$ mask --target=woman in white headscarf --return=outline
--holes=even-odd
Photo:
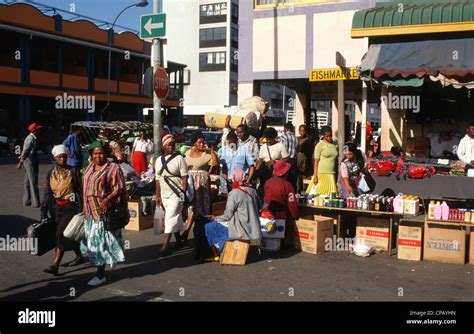
[[[52,265],[43,271],[57,276],[59,267],[65,251],[72,250],[76,253],[76,259],[66,264],[66,266],[74,266],[85,262],[80,249],[80,244],[73,240],[64,237],[63,234],[68,224],[75,215],[81,212],[81,180],[79,172],[76,168],[67,165],[67,149],[65,145],[56,145],[52,151],[56,164],[47,174],[44,197],[41,207],[41,217],[45,219],[48,215],[56,221],[57,230],[56,235],[56,247],[54,260]]]

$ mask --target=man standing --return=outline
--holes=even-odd
[[[70,135],[63,141],[63,145],[67,146],[68,152],[67,165],[73,167],[77,167],[80,169],[82,166],[82,155],[80,143],[79,138],[80,132],[80,128],[75,129],[71,128]]]
[[[236,133],[239,141],[238,145],[244,149],[252,155],[253,161],[257,161],[259,156],[259,147],[258,142],[256,138],[250,134],[250,128],[245,124],[241,124],[237,126]],[[225,147],[228,145],[227,140],[227,136],[231,130],[230,125],[231,118],[230,114],[226,119],[225,127],[223,131],[222,140],[222,146]]]
[[[28,206],[32,205],[32,207],[36,208],[40,207],[40,202],[38,184],[38,180],[39,164],[38,157],[37,138],[39,131],[42,127],[36,123],[33,123],[28,126],[28,130],[30,133],[25,140],[22,152],[16,168],[20,170],[24,165],[25,169],[23,203],[24,206]]]
[[[289,170],[288,180],[293,186],[296,190],[296,186],[297,158],[297,154],[298,140],[294,133],[294,128],[293,123],[289,122],[284,125],[284,133],[281,138],[282,143],[288,151],[289,155],[289,159],[288,161],[291,165],[290,172]]]
[[[464,138],[462,138],[459,144],[457,151],[458,158],[464,162],[471,165],[474,165],[474,121],[470,121],[467,128],[467,133]]]

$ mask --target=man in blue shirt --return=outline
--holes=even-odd
[[[79,138],[80,131],[80,127],[75,129],[71,129],[70,135],[65,139],[63,143],[68,149],[68,154],[67,165],[80,168],[82,167],[82,153]]]
[[[239,143],[237,136],[234,132],[231,132],[227,135],[226,139],[228,143],[226,147],[223,148],[220,162],[225,165],[224,176],[229,183],[232,178],[233,174],[233,170],[238,169],[245,171],[247,178],[246,183],[250,184],[253,178],[255,170],[255,162],[251,152],[247,150],[245,146]]]

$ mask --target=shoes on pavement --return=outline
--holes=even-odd
[[[104,276],[101,280],[100,278],[96,276],[97,277],[92,278],[88,283],[88,285],[94,287],[104,284],[106,282],[106,278]]]
[[[51,266],[47,267],[47,268],[43,270],[43,272],[51,274],[55,276],[59,276],[58,268],[54,266]]]

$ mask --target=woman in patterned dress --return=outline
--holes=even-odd
[[[112,203],[118,203],[121,201],[126,201],[126,193],[125,180],[122,171],[118,165],[107,160],[109,153],[109,148],[106,142],[98,140],[89,146],[89,150],[91,158],[91,162],[84,173],[83,180],[84,213],[85,223],[85,230],[87,241],[87,245],[90,262],[97,266],[97,275],[88,282],[89,286],[97,286],[105,283],[105,267],[107,263],[113,267],[114,264],[125,261],[121,230],[109,231],[104,228],[104,214]]]

